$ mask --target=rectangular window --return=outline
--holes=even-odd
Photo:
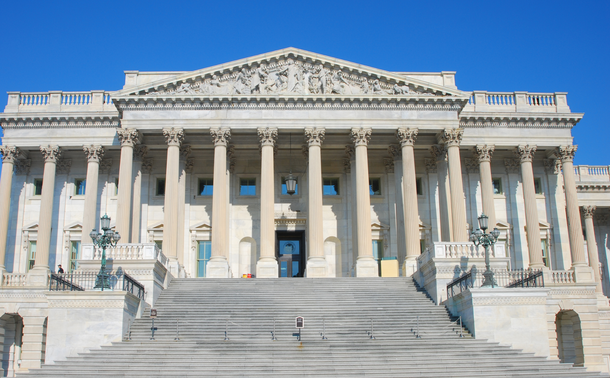
[[[117,178],[115,178],[115,191],[114,195],[116,196],[118,195],[119,179]]]
[[[206,273],[207,263],[211,257],[211,241],[198,241],[197,268],[197,277],[206,277]]]
[[[75,185],[75,195],[85,195],[86,184],[86,180],[84,179],[75,179],[74,183]]]
[[[163,247],[163,242],[159,240],[158,240],[154,242],[157,247],[161,252]]]
[[[286,177],[281,177],[281,194],[284,195],[288,195],[287,191],[286,182]],[[298,195],[298,179],[299,178],[295,177],[295,180],[297,180],[295,187],[295,191],[293,195]]]
[[[502,182],[501,178],[492,178],[492,182],[493,190],[495,195],[499,195],[503,194],[502,183]]]
[[[383,258],[383,241],[381,240],[373,240],[372,242],[373,256],[378,265],[378,273],[380,277],[381,275],[381,261]]]
[[[549,255],[548,250],[548,241],[545,239],[541,239],[541,246],[542,252],[543,262],[546,267],[550,267]]]
[[[42,183],[43,183],[42,179],[34,179],[34,195],[36,196],[40,196],[42,193]]]
[[[35,241],[30,241],[29,244],[28,258],[27,269],[28,271],[34,267],[35,263],[37,242]]]
[[[541,195],[543,194],[542,187],[541,178],[534,178],[535,193],[539,195]]]
[[[69,272],[73,272],[74,270],[78,269],[78,264],[77,260],[80,258],[81,242],[82,241],[71,241],[71,248],[70,257]]]
[[[420,177],[418,178],[416,178],[416,189],[417,195],[422,196],[423,194],[423,185],[422,178]]]
[[[240,181],[240,196],[252,196],[256,195],[256,179],[254,178],[241,178]]]
[[[323,181],[323,195],[333,196],[334,195],[339,195],[339,179],[337,178],[324,178]]]
[[[164,196],[165,194],[165,178],[157,178],[156,183],[156,196]]]
[[[198,192],[200,196],[212,196],[213,194],[213,179],[207,178],[200,178],[198,182]]]
[[[426,248],[426,243],[425,239],[420,239],[420,253],[423,254]]]
[[[373,196],[380,196],[381,194],[381,179],[379,178],[371,178],[369,179],[369,183],[370,195]]]

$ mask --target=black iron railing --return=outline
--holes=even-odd
[[[136,296],[141,299],[144,299],[145,289],[143,285],[131,276],[119,270],[115,272],[106,272],[102,279],[97,271],[86,271],[67,273],[52,273],[50,278],[49,291],[80,291],[105,290],[120,290],[128,292]]]
[[[511,288],[522,287],[520,288],[531,287],[544,287],[544,279],[542,270],[523,270],[519,272],[521,273],[521,277],[516,280],[505,287]]]
[[[518,270],[492,269],[494,273],[494,277],[499,287],[513,288],[524,287],[544,287],[544,282],[542,270]],[[474,288],[481,287],[483,282],[483,275],[477,271],[476,267],[472,267],[470,271],[466,272],[459,277],[450,282],[447,286],[447,292],[448,298],[452,297],[470,288]]]
[[[477,271],[475,266],[470,271],[457,278],[450,282],[447,286],[447,291],[448,297],[452,297],[468,289],[473,287],[477,278]]]

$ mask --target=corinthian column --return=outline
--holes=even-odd
[[[451,196],[452,228],[453,241],[460,242],[468,242],[468,238],[464,195],[463,187],[461,163],[460,152],[459,148],[463,134],[463,129],[445,129],[440,135],[439,139],[446,145],[447,149],[449,172],[449,176]]]
[[[142,190],[142,166],[144,157],[148,151],[147,146],[143,145],[137,145],[134,149],[134,155],[135,161],[134,165],[135,171],[135,175],[133,183],[132,210],[131,235],[131,243],[140,243],[141,223],[141,212],[142,202],[141,198]]]
[[[403,191],[403,202],[404,226],[406,249],[406,257],[403,270],[408,276],[413,274],[414,261],[420,254],[419,217],[417,195],[416,175],[413,146],[418,133],[418,129],[399,128],[396,135],[401,144],[402,150]]]
[[[104,154],[104,147],[97,145],[92,145],[88,146],[83,146],[83,151],[84,151],[88,161],[87,170],[84,205],[82,229],[82,243],[93,243],[89,235],[90,231],[96,228],[97,212],[97,197],[99,170],[99,164]]]
[[[5,145],[0,147],[0,151],[3,156],[2,171],[2,175],[0,175],[0,275],[4,272],[5,268],[4,263],[5,259],[10,209],[10,203],[13,171],[15,162],[21,153],[19,149],[14,146],[9,146]]]
[[[477,145],[474,149],[474,153],[478,156],[479,165],[481,188],[481,192],[483,211],[489,218],[489,226],[491,231],[496,227],[497,222],[494,203],[494,192],[492,180],[491,165],[491,158],[495,150],[495,146],[491,145]]]
[[[308,243],[307,277],[327,277],[327,264],[324,254],[323,225],[322,179],[321,146],[325,136],[325,128],[305,128],[305,139],[308,145],[309,170],[308,181]]]
[[[371,137],[372,130],[369,128],[353,128],[351,131],[351,137],[355,147],[356,188],[356,200],[357,204],[356,209],[357,225],[358,255],[356,265],[356,277],[378,277],[378,265],[373,256],[372,251],[371,219],[370,196],[368,162],[368,151],[367,147]]]
[[[163,134],[168,145],[167,154],[164,203],[163,245],[163,253],[174,263],[170,263],[172,272],[176,277],[179,272],[177,257],[178,203],[178,186],[179,176],[180,146],[184,138],[184,133],[182,128],[163,128]]]
[[[34,268],[29,272],[28,279],[28,284],[34,286],[46,286],[48,281],[49,263],[50,246],[52,226],[54,191],[56,168],[57,161],[61,155],[61,151],[58,146],[40,146],[40,150],[45,160],[39,216],[37,242],[37,248]]]
[[[529,251],[530,268],[537,269],[544,267],[541,246],[539,222],[536,200],[536,198],[532,162],[534,154],[537,150],[537,146],[521,145],[517,147],[516,152],[520,159],[526,220],[528,249]]]
[[[257,131],[260,139],[261,147],[261,191],[260,196],[261,200],[260,223],[260,258],[257,264],[257,277],[262,278],[273,278],[278,277],[278,266],[275,253],[274,197],[274,148],[278,134],[277,128],[259,128]]]
[[[566,199],[566,209],[568,221],[568,229],[572,261],[572,267],[582,266],[586,266],[584,250],[584,242],[582,232],[582,227],[578,202],[574,173],[573,162],[574,155],[577,149],[576,145],[561,146],[556,149],[556,153],[561,160],[563,168],[564,187]]]
[[[437,165],[439,196],[439,208],[441,237],[441,241],[445,242],[449,242],[453,241],[452,228],[451,195],[448,166],[447,161],[447,150],[444,144],[431,145],[430,152],[435,158]]]
[[[231,135],[229,128],[212,128],[210,131],[214,148],[213,202],[212,211],[212,236],[211,257],[206,269],[209,277],[222,278],[229,278],[229,273],[227,239],[227,206],[228,202],[227,171],[227,148]]]
[[[117,129],[118,138],[121,144],[121,151],[119,173],[119,182],[117,204],[117,208],[116,231],[120,233],[121,237],[119,243],[124,244],[130,243],[131,230],[132,190],[133,160],[133,154],[134,146],[140,142],[140,133],[135,129]]]
[[[602,287],[598,253],[598,249],[596,241],[594,225],[593,220],[593,216],[597,206],[583,206],[582,209],[585,221],[585,230],[587,242],[589,262],[590,267],[592,268],[596,285],[596,292],[601,294],[603,292]]]

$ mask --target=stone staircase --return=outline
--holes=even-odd
[[[180,377],[184,376],[231,377],[304,377],[308,376],[383,377],[601,377],[599,373],[548,360],[482,340],[475,340],[451,318],[444,307],[436,306],[419,290],[411,279],[353,278],[321,279],[175,279],[158,299],[155,340],[151,340],[151,321],[147,313],[131,326],[131,340],[115,343],[23,375],[41,377],[99,376],[128,377]],[[305,327],[301,333],[301,340],[296,340],[295,316],[305,317]]]

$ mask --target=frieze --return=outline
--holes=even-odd
[[[531,115],[526,119],[521,119],[516,117],[511,119],[498,120],[496,119],[482,119],[460,118],[460,128],[567,128],[571,129],[578,123],[579,119],[573,118],[549,119],[541,117],[539,118],[532,118]]]
[[[590,290],[584,289],[554,289],[552,287],[549,293],[549,297],[552,298],[559,296],[572,296],[576,297],[595,296],[595,291],[594,289]]]
[[[473,298],[473,306],[503,306],[526,305],[546,305],[546,296],[531,296],[529,297],[493,297]]]
[[[123,308],[127,305],[124,300],[55,300],[51,299],[49,302],[49,307],[52,308]]]

